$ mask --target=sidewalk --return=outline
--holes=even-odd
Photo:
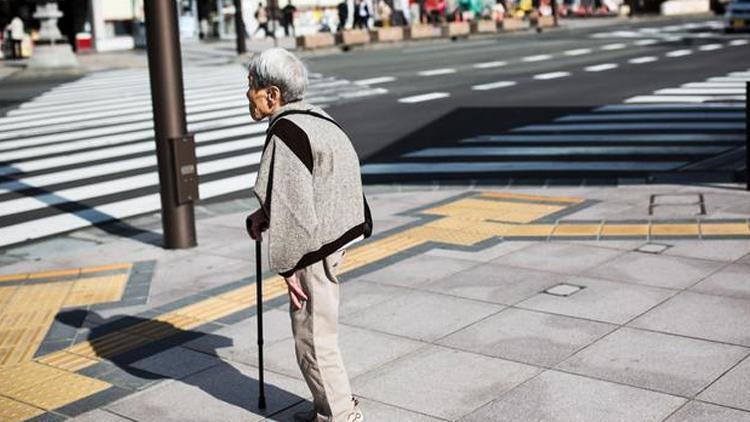
[[[750,371],[750,224],[750,194],[735,185],[709,187],[664,185],[568,187],[435,187],[430,186],[368,186],[366,190],[375,218],[375,237],[351,249],[342,268],[341,345],[354,389],[368,421],[729,421],[750,421],[750,396],[746,387]],[[309,395],[294,362],[284,282],[270,273],[264,280],[266,353],[267,411],[257,410],[257,383],[254,245],[244,232],[244,218],[256,204],[250,198],[221,201],[197,207],[198,248],[170,252],[161,248],[157,214],[0,251],[0,420],[59,420],[76,416],[79,421],[191,421],[288,420],[293,412],[308,406]]]

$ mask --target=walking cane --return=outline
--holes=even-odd
[[[264,342],[263,337],[263,312],[262,307],[263,303],[262,284],[261,242],[260,240],[256,240],[256,279],[257,325],[257,340],[258,348],[259,370],[259,390],[258,405],[259,409],[266,409],[266,404],[264,385],[263,352],[263,346]]]

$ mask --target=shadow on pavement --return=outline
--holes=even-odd
[[[89,327],[89,333],[86,339],[90,342],[98,357],[110,362],[126,373],[141,380],[143,384],[168,379],[177,379],[181,382],[198,388],[216,399],[258,415],[277,414],[303,401],[302,397],[267,382],[264,387],[269,408],[262,412],[257,406],[259,381],[242,373],[237,368],[218,358],[217,349],[233,346],[233,340],[227,337],[180,329],[169,323],[138,317],[121,315],[105,318],[93,311],[79,309],[60,313],[56,316],[57,320],[72,327],[81,328]],[[162,364],[164,372],[169,372],[169,367],[180,366],[180,362],[152,362],[148,365],[154,367],[153,371],[142,369],[135,366],[138,362],[198,338],[208,340],[202,343],[211,345],[210,349],[202,348],[200,352],[189,349],[193,353],[206,353],[215,363],[196,368],[189,373],[171,376],[156,373]],[[125,330],[141,323],[149,333],[170,333],[164,338],[152,341],[134,350],[114,355],[107,350],[111,342],[97,342],[96,339],[110,333]],[[206,370],[218,376],[209,378],[197,374]],[[267,420],[280,420],[270,416]],[[189,366],[192,362],[186,361],[184,365]]]

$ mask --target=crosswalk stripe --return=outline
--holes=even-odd
[[[456,73],[456,69],[452,68],[442,68],[440,69],[436,69],[421,71],[417,73],[419,76],[423,76],[425,77],[443,75]]]
[[[712,101],[730,101],[734,100],[739,101],[744,101],[745,99],[744,95],[649,95],[647,96],[638,96],[629,98],[624,102],[629,103],[702,103]]]
[[[569,135],[551,134],[528,134],[488,135],[462,140],[461,143],[491,143],[495,142],[504,143],[512,142],[531,143],[559,143],[566,144],[579,142],[614,143],[641,143],[648,142],[660,144],[665,143],[692,143],[701,144],[724,143],[734,144],[744,141],[744,135],[736,134],[691,133],[691,134],[600,134],[593,135],[589,134],[575,134]]]
[[[473,67],[479,69],[486,69],[490,68],[501,67],[507,65],[507,62],[503,61],[492,61],[490,62],[486,62],[474,64]]]
[[[535,62],[548,60],[552,58],[552,55],[546,54],[540,54],[542,55],[537,55],[524,57],[523,56],[522,61],[527,62]]]
[[[547,80],[560,78],[570,76],[571,74],[570,72],[562,71],[556,71],[558,72],[553,72],[541,74],[534,75],[533,79],[542,80]]]
[[[524,157],[547,156],[573,156],[588,155],[604,157],[623,155],[665,155],[669,156],[680,155],[700,155],[715,154],[728,150],[728,146],[677,146],[671,147],[665,146],[609,147],[596,147],[590,146],[576,147],[569,146],[565,147],[456,147],[428,148],[402,155],[408,158],[464,157]]]
[[[555,121],[562,122],[599,121],[636,121],[659,120],[666,120],[670,121],[677,120],[744,120],[744,113],[736,112],[693,112],[671,113],[636,113],[614,114],[588,114],[568,115],[559,118]]]
[[[658,60],[658,58],[654,56],[643,56],[645,57],[641,57],[630,59],[628,61],[629,63],[636,64],[641,64],[653,62]]]
[[[671,131],[678,130],[710,130],[729,131],[740,130],[744,128],[744,122],[740,123],[679,123],[670,122],[666,123],[602,123],[580,124],[550,124],[530,125],[511,130],[514,132],[528,132],[532,131],[545,132],[597,131],[623,131],[646,130]]]
[[[503,88],[513,86],[517,84],[515,81],[499,81],[497,82],[483,84],[472,86],[472,90],[482,91]]]
[[[624,161],[606,162],[573,161],[563,162],[557,161],[541,162],[528,161],[530,162],[460,162],[402,163],[380,163],[366,164],[362,166],[362,174],[367,175],[393,174],[472,173],[513,172],[526,171],[543,172],[566,171],[661,171],[672,170],[686,163],[682,161],[654,162],[628,162]]]
[[[396,78],[391,76],[386,76],[382,77],[378,77],[360,80],[354,82],[354,84],[359,85],[370,85],[386,83],[392,82],[396,80]]]
[[[584,70],[588,72],[599,72],[614,69],[618,67],[618,65],[614,63],[606,63],[602,64],[585,67]]]
[[[403,103],[410,104],[428,101],[445,98],[450,96],[450,93],[438,92],[432,92],[434,93],[423,94],[399,99],[398,102]]]
[[[646,39],[642,40],[639,40],[634,43],[637,46],[647,46],[656,44],[660,41],[653,39]]]
[[[577,49],[569,50],[564,52],[564,55],[571,56],[576,56],[588,54],[592,52],[592,50],[587,48],[580,48],[582,49]]]
[[[19,106],[0,119],[0,173],[6,179],[0,183],[0,246],[12,244],[160,209],[149,82],[147,73],[141,69],[93,74],[56,88]],[[184,80],[188,130],[195,133],[201,198],[205,199],[249,189],[254,181],[254,168],[260,161],[267,125],[252,122],[247,109],[245,70],[231,63],[217,67],[186,68]],[[385,93],[383,88],[371,88],[365,83],[312,75],[306,99],[318,105]]]
[[[666,53],[665,56],[673,58],[686,56],[692,54],[692,50],[686,49],[680,49],[682,50],[677,50]]]
[[[730,95],[743,94],[746,90],[743,88],[692,88],[683,87],[679,88],[672,88],[662,89],[655,91],[656,94],[665,95],[679,95],[683,94],[688,95]]]
[[[622,43],[613,43],[615,44],[610,44],[602,46],[601,49],[607,51],[617,50],[626,48],[627,46],[626,44]]]

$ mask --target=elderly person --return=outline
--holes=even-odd
[[[266,50],[252,58],[249,67],[247,95],[252,118],[257,121],[270,117],[266,141],[254,188],[261,207],[247,218],[246,224],[251,238],[259,240],[262,232],[268,229],[269,259],[271,269],[285,277],[290,301],[290,310],[297,362],[313,397],[314,409],[294,415],[296,421],[363,422],[363,417],[357,402],[353,397],[338,345],[337,335],[339,288],[336,272],[341,265],[347,246],[372,234],[372,220],[363,195],[358,157],[348,137],[338,124],[322,110],[307,103],[303,99],[307,83],[307,71],[301,61],[286,50],[276,48]]]

